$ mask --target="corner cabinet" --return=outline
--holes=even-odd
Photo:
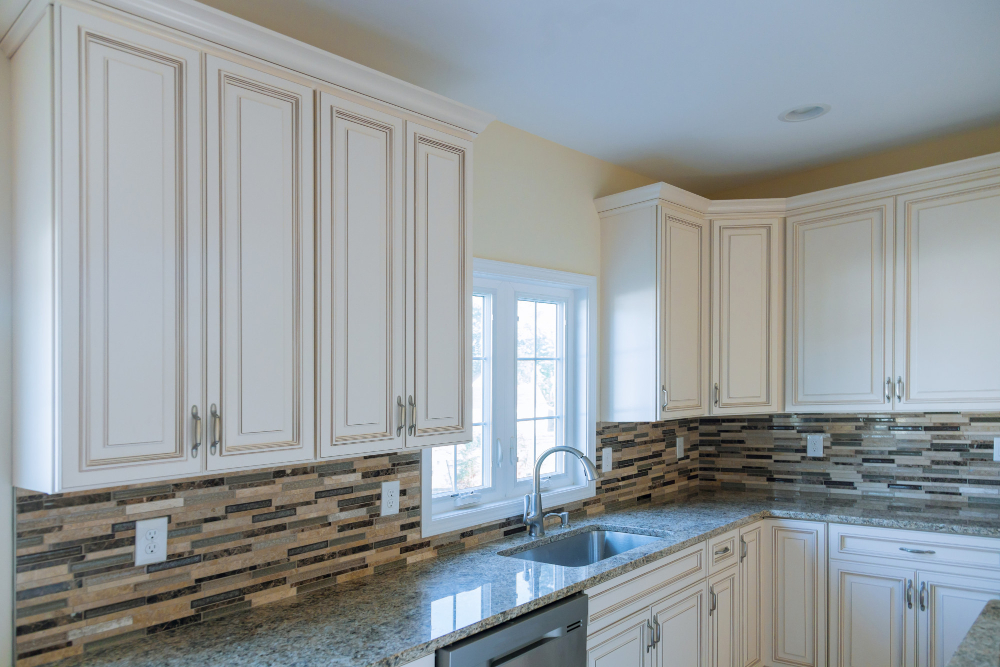
[[[472,133],[428,114],[434,104],[445,117],[485,124],[477,113],[405,85],[404,98],[422,106],[419,114],[297,72],[197,37],[86,1],[39,6],[12,53],[14,128],[20,138],[14,157],[15,267],[15,484],[49,493],[268,466],[471,440],[471,225]],[[253,33],[260,49],[306,50],[312,64],[325,60],[316,52],[214,13],[200,29]],[[369,76],[351,63],[326,61],[335,76]],[[392,93],[393,81],[379,77],[380,95]]]
[[[655,199],[601,212],[602,266],[602,416],[606,421],[655,421],[705,415],[708,407],[708,378],[710,226],[707,220],[667,201]]]
[[[1000,347],[994,343],[1000,323],[1000,294],[1000,265],[994,260],[1000,252],[1000,176],[961,179],[947,184],[851,204],[822,207],[788,217],[787,290],[788,295],[786,409],[790,411],[993,410],[1000,408]]]

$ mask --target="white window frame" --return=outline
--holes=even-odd
[[[512,282],[519,284],[514,296],[538,297],[563,302],[566,319],[566,338],[564,346],[566,399],[564,420],[565,444],[578,448],[592,460],[596,459],[596,416],[597,412],[596,379],[597,351],[596,330],[597,308],[596,293],[597,277],[476,258],[473,267],[475,292],[494,292]],[[448,506],[442,513],[439,499],[436,514],[431,479],[432,448],[424,448],[422,452],[421,497],[421,535],[427,537],[459,530],[521,514],[523,510],[523,494],[529,493],[531,482],[524,480],[498,494],[486,492],[478,505],[467,507]],[[589,482],[583,477],[582,467],[577,461],[567,458],[564,482],[569,484],[547,492],[543,486],[543,506],[552,507],[593,497],[596,493],[596,482]],[[498,392],[493,395],[490,423],[495,425],[499,419],[510,419],[515,406],[509,404],[514,397],[503,397]],[[494,376],[500,363],[514,367],[516,352],[493,349]],[[516,315],[498,313],[495,299],[492,310],[495,326],[516,326]],[[512,464],[509,442],[503,442],[501,469]],[[498,454],[495,435],[490,432],[490,466],[494,466]]]

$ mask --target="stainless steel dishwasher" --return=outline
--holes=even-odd
[[[586,667],[587,595],[579,593],[457,642],[436,652],[435,667]]]

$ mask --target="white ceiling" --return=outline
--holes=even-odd
[[[400,0],[208,0],[208,3],[496,115],[500,120],[564,145],[705,195],[775,175],[1000,120],[1000,0]],[[809,103],[830,103],[831,113],[803,124],[779,122],[779,113]]]

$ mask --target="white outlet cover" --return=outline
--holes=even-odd
[[[677,459],[682,459],[685,455],[685,438],[681,436],[676,438],[676,455]]]
[[[994,439],[993,460],[996,461],[1000,461],[1000,437],[995,437]]]
[[[602,472],[606,473],[612,471],[613,467],[613,449],[610,447],[604,447],[602,450]]]
[[[395,481],[382,482],[381,500],[381,515],[384,516],[397,514],[399,511],[399,502],[400,484],[398,480]]]
[[[168,531],[168,517],[160,517],[158,518],[136,521],[135,536],[135,565],[138,566],[162,562],[167,560]]]
[[[821,457],[824,455],[823,450],[823,442],[824,436],[821,434],[809,434],[807,437],[807,455],[810,457]]]

